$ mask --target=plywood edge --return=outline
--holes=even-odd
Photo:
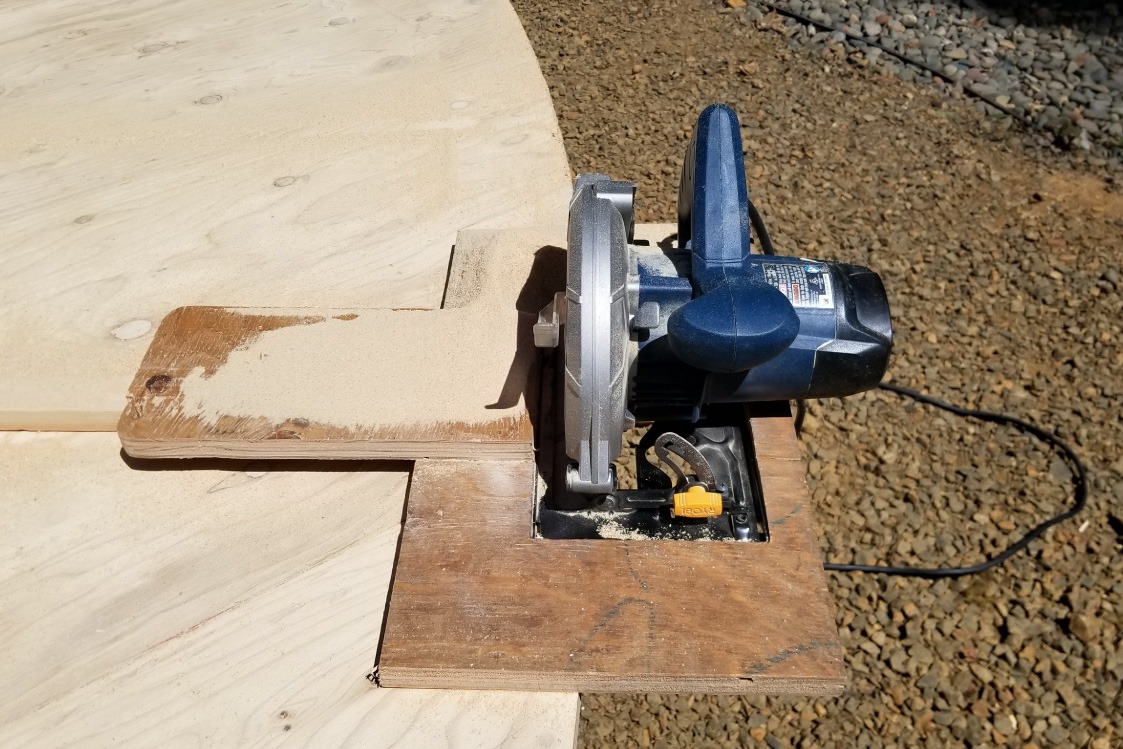
[[[392,687],[441,689],[455,683],[456,688],[511,691],[608,692],[790,695],[821,697],[839,696],[847,686],[847,678],[840,657],[838,671],[818,677],[747,676],[741,677],[676,676],[641,675],[633,676],[596,673],[561,673],[554,671],[526,671],[514,672],[473,669],[462,670],[391,667],[380,667],[378,674],[381,687]]]
[[[0,411],[0,431],[65,432],[114,432],[119,421],[120,411],[72,411],[68,410],[48,411],[9,411]]]
[[[205,458],[235,459],[334,460],[417,460],[430,459],[467,460],[478,459],[499,460],[528,458],[533,452],[530,440],[509,441],[417,442],[360,440],[349,442],[334,439],[318,442],[295,439],[253,442],[240,439],[226,440],[167,440],[155,443],[142,439],[134,439],[125,431],[120,436],[122,447],[129,456],[142,459],[182,459]]]

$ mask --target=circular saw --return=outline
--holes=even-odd
[[[579,175],[570,201],[566,289],[539,316],[534,342],[543,348],[556,348],[554,409],[561,418],[548,507],[568,517],[555,518],[564,537],[588,537],[587,511],[613,513],[615,518],[652,537],[731,537],[742,540],[764,540],[767,529],[740,403],[849,395],[877,386],[885,371],[893,339],[886,291],[876,273],[858,265],[771,254],[760,221],[755,222],[766,253],[753,253],[750,225],[753,210],[746,187],[740,129],[735,112],[720,103],[703,110],[687,150],[679,190],[677,243],[667,249],[633,243],[635,185],[599,174]],[[638,422],[652,424],[635,450],[637,489],[619,489],[614,464],[624,451],[624,432]]]

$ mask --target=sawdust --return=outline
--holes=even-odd
[[[456,422],[477,423],[508,417],[524,410],[521,398],[502,404],[496,404],[510,369],[516,331],[515,315],[482,320],[447,312],[398,312],[375,310],[324,319],[317,323],[269,330],[243,346],[230,352],[225,364],[210,375],[201,367],[196,367],[181,380],[181,414],[212,426],[224,417],[266,418],[276,423],[303,421],[347,428]],[[463,334],[465,324],[475,329],[472,335]]]
[[[438,310],[353,309],[291,310],[248,308],[186,308],[161,326],[130,392],[131,406],[118,429],[131,454],[167,457],[179,450],[224,450],[223,455],[238,454],[241,440],[247,450],[258,450],[265,439],[338,444],[340,452],[363,451],[373,443],[400,443],[409,449],[379,456],[414,457],[420,455],[453,457],[505,451],[503,444],[528,441],[530,428],[525,402],[528,379],[537,351],[529,341],[531,324],[542,302],[561,282],[552,271],[564,254],[551,230],[527,229],[498,231],[467,230],[460,233],[457,249],[460,261],[451,273],[449,292],[467,305]]]
[[[601,538],[605,539],[622,540],[634,540],[643,539],[644,535],[635,530],[625,528],[620,523],[610,516],[604,516],[602,513],[602,518],[597,518],[597,531]]]
[[[574,511],[571,515],[591,520],[595,523],[598,535],[603,539],[620,540],[640,540],[646,538],[643,534],[635,530],[626,528],[610,513],[592,510]]]
[[[628,528],[621,524],[614,513],[594,510],[575,511],[570,514],[591,520],[595,523],[597,532],[601,539],[612,540],[650,540],[649,536],[637,530]],[[668,531],[661,538],[667,540],[687,540],[695,542],[712,542],[720,539],[700,538],[694,538],[689,533]],[[721,541],[735,541],[733,538],[721,539]]]

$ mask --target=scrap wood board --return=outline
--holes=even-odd
[[[546,228],[460,231],[450,260],[448,280],[441,309],[266,309],[190,307],[175,310],[161,324],[131,384],[117,429],[124,447],[133,457],[328,458],[387,459],[450,458],[521,458],[531,453],[535,381],[529,376],[536,356],[531,330],[539,312],[565,284],[565,238]],[[636,237],[655,246],[674,231],[666,224],[637,225]]]
[[[178,309],[163,321],[133,381],[118,428],[124,448],[135,457],[224,457],[317,458],[522,457],[530,453],[532,438],[527,393],[534,353],[530,332],[538,312],[564,283],[564,240],[541,230],[463,231],[456,240],[443,309],[282,310],[192,307]]]
[[[536,494],[534,461],[421,461],[415,465],[379,664],[379,678],[385,686],[541,690],[745,693],[839,694],[846,684],[840,647],[791,418],[782,414],[751,419],[772,539],[764,543],[703,541],[555,540],[532,538],[532,498]]]

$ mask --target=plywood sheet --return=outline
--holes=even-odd
[[[564,541],[532,538],[531,519],[536,477],[533,461],[423,461],[415,468],[379,667],[382,683],[388,686],[543,690],[838,694],[846,683],[836,627],[810,511],[810,502],[790,418],[784,415],[752,421],[771,536],[767,543],[606,540]]]
[[[126,463],[112,434],[77,435],[0,433],[4,480],[0,493],[6,521],[0,524],[0,715],[0,746],[122,745],[187,744],[254,746],[266,744],[389,746],[574,746],[577,695],[377,689],[367,678],[375,660],[400,523],[408,464],[316,463]]]
[[[464,227],[563,226],[570,177],[547,88],[515,14],[504,0],[346,0],[329,3],[263,4],[254,0],[165,2],[161,0],[23,1],[5,3],[0,15],[0,98],[0,351],[0,429],[112,430],[124,404],[124,393],[162,317],[182,305],[357,307],[438,306],[456,231]]]

